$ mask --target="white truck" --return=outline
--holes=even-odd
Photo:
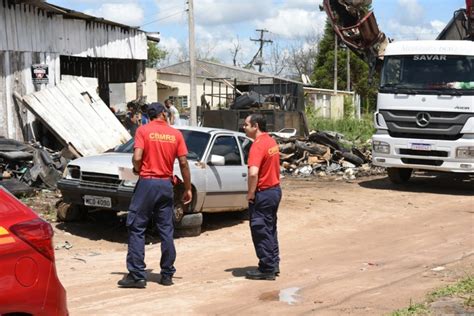
[[[390,43],[384,33],[379,30],[374,14],[370,9],[372,0],[323,0],[322,8],[327,14],[337,36],[356,54],[367,62],[372,72],[381,69],[381,78],[374,121],[376,132],[373,136],[373,164],[386,168],[391,181],[398,184],[409,180],[414,169],[467,173],[474,173],[474,0],[466,0],[466,7],[455,11],[452,19],[435,41],[403,41]]]
[[[377,110],[374,116],[374,122],[377,130],[373,138],[373,161],[375,165],[386,167],[390,180],[395,183],[402,183],[409,180],[413,169],[469,173],[474,173],[474,41],[404,41],[391,43],[386,47],[377,102]]]

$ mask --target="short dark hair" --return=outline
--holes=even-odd
[[[261,114],[255,114],[255,113],[250,115],[250,122],[253,127],[256,124],[258,124],[258,127],[260,131],[264,132],[268,131],[266,129],[266,121],[265,117]]]

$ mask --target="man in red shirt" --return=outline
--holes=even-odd
[[[245,119],[244,128],[246,135],[255,140],[249,152],[248,163],[249,170],[247,199],[249,203],[250,226],[252,238],[259,262],[257,270],[246,272],[246,278],[260,280],[275,280],[275,277],[280,274],[279,265],[279,248],[277,234],[277,213],[282,194],[280,187],[280,164],[279,147],[275,141],[266,131],[266,121],[263,115],[259,114],[252,114]]]
[[[175,272],[174,263],[176,254],[173,237],[174,230],[173,221],[173,186],[172,182],[174,161],[178,158],[180,168],[185,188],[183,199],[184,204],[190,203],[192,197],[189,166],[186,157],[188,151],[181,132],[169,126],[167,122],[166,108],[160,103],[153,103],[148,106],[148,115],[151,122],[138,128],[135,135],[134,152],[132,161],[134,172],[140,175],[130,204],[126,223],[129,233],[127,261],[127,267],[129,274],[117,283],[120,287],[146,288],[146,277],[144,257],[145,239],[145,232],[152,215],[160,234],[162,255],[160,263],[161,271],[161,278],[159,283],[163,285],[172,285],[172,277]]]

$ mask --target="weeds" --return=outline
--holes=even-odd
[[[347,117],[343,119],[336,120],[318,117],[316,112],[313,107],[308,107],[306,113],[310,130],[327,131],[335,131],[344,134],[346,139],[354,143],[364,143],[374,134],[375,130],[373,125],[372,114],[364,115],[360,120],[353,118]]]
[[[428,294],[427,297],[426,302],[423,303],[413,304],[410,301],[410,306],[406,308],[397,310],[392,313],[391,316],[412,316],[431,315],[430,310],[427,304],[434,302],[439,299],[445,297],[458,297],[464,299],[464,305],[467,307],[474,307],[474,276],[468,276],[467,278],[463,279],[456,283],[436,290]]]
[[[430,302],[434,301],[439,298],[449,296],[451,297],[456,296],[464,299],[464,304],[467,306],[474,307],[474,276],[468,276],[468,277],[456,283],[434,291],[428,295],[428,299]]]

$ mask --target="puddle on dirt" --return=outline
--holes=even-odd
[[[260,300],[265,301],[278,301],[286,303],[290,305],[293,305],[299,302],[301,298],[298,294],[300,288],[296,287],[293,287],[289,288],[283,289],[279,291],[277,291],[279,290],[262,293],[259,297]]]
[[[292,305],[296,303],[300,300],[300,295],[296,294],[299,292],[300,288],[296,287],[292,287],[286,289],[280,290],[279,297],[279,301],[284,302],[285,302],[290,305]]]

